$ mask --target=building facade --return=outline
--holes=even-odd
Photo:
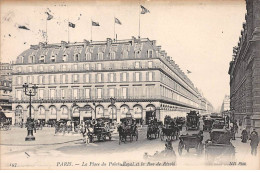
[[[108,38],[106,41],[94,42],[85,41],[81,43],[70,43],[62,42],[58,44],[45,44],[33,45],[19,56],[18,56],[13,68],[13,91],[12,108],[14,113],[13,118],[14,123],[25,121],[28,116],[29,102],[29,97],[24,95],[22,85],[25,83],[37,84],[38,88],[37,95],[32,98],[32,117],[36,119],[53,120],[67,119],[82,120],[104,117],[119,121],[130,114],[138,120],[142,119],[146,122],[149,117],[154,116],[162,120],[166,115],[175,116],[185,116],[190,110],[205,111],[201,106],[201,98],[198,91],[193,84],[175,63],[160,46],[156,46],[156,41],[147,39],[138,39],[134,38],[128,40],[114,41]],[[116,98],[115,104],[111,104],[110,98]]]
[[[229,95],[225,95],[223,102],[221,106],[221,110],[220,111],[221,113],[225,111],[229,111],[230,109],[230,96]]]
[[[10,103],[11,98],[12,86],[12,74],[11,76],[12,70],[12,64],[6,63],[0,63],[0,69],[1,73],[0,78],[0,111],[2,111],[6,117],[7,118],[11,121],[12,117],[12,112],[11,114],[12,109],[11,102]]]
[[[245,16],[246,22],[243,23],[243,28],[241,32],[239,39],[238,45],[234,47],[233,52],[233,57],[230,63],[229,73],[230,77],[230,104],[231,114],[234,119],[240,119],[244,120],[244,124],[248,130],[255,128],[260,132],[260,0],[246,0],[246,6],[247,12]]]

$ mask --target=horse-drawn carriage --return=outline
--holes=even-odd
[[[187,114],[186,119],[186,128],[187,132],[189,130],[199,130],[200,126],[199,118],[199,114],[197,113],[195,112],[197,111],[189,111],[191,112]]]
[[[98,119],[94,120],[92,124],[87,124],[87,127],[85,129],[86,131],[82,133],[86,133],[87,136],[90,143],[95,141],[94,140],[95,138],[99,141],[104,140],[102,141],[106,141],[108,137],[108,140],[111,140],[112,138],[112,137],[109,125],[110,119],[108,118],[96,118]]]
[[[122,123],[118,126],[119,138],[119,144],[120,146],[121,142],[126,142],[128,136],[130,138],[130,142],[132,142],[134,137],[135,137],[136,142],[138,139],[138,131],[136,121],[134,118],[130,117],[128,117],[121,119],[121,121]]]
[[[179,130],[182,131],[182,128],[185,123],[185,117],[177,117],[176,119],[176,123]]]
[[[5,113],[1,111],[0,112],[0,121],[1,119],[0,123],[1,121],[0,126],[1,131],[2,129],[5,130],[11,130],[11,123],[6,117]]]
[[[225,129],[212,129],[212,131],[210,133],[210,139],[205,142],[205,153],[207,161],[210,164],[224,164],[229,163],[234,159],[235,153],[235,148],[231,142],[230,141],[232,137],[230,131],[229,131]]]
[[[214,120],[212,127],[212,129],[223,129],[225,126],[225,122],[224,118],[218,118]]]
[[[165,136],[167,140],[173,140],[175,138],[177,140],[179,136],[180,132],[180,131],[175,121],[169,116],[165,116],[164,121],[164,126],[162,126],[161,132],[160,134],[161,140],[164,140]]]
[[[190,148],[195,148],[197,153],[197,154],[201,154],[203,150],[203,146],[202,142],[203,138],[203,131],[201,131],[197,134],[196,134],[188,135],[190,134],[182,135],[179,137],[180,141],[178,147],[179,156],[180,154],[181,156],[184,148],[188,153]]]
[[[159,128],[161,123],[155,118],[156,119],[153,119],[149,120],[147,130],[147,139],[152,139],[153,136],[156,140],[157,136],[159,138],[160,133],[160,129]]]
[[[212,119],[207,119],[203,120],[204,125],[203,123],[203,131],[209,131],[213,128],[212,127],[214,120]]]

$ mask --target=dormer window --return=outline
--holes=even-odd
[[[64,54],[62,60],[64,62],[68,61],[67,60],[68,55],[66,54]]]
[[[135,58],[140,58],[141,56],[141,52],[142,51],[138,50],[136,51],[135,52]]]
[[[41,55],[39,61],[42,63],[46,62],[45,61],[45,55]]]
[[[28,57],[28,63],[34,63],[35,59],[35,57],[36,56],[32,55]]]
[[[58,55],[54,54],[56,55],[52,55],[51,58],[51,62],[55,62],[56,60],[56,56]]]
[[[110,52],[110,59],[115,59],[115,52]]]
[[[148,50],[148,55],[147,53],[148,58],[153,58],[153,51],[152,50]]]
[[[86,60],[91,60],[91,54],[92,53],[88,52],[86,54]]]
[[[18,63],[23,63],[24,59],[24,57],[23,56],[19,56],[18,59]]]
[[[100,52],[98,54],[98,60],[103,60],[103,54],[104,53]]]
[[[128,52],[129,51],[125,50],[123,52],[123,59],[127,59],[128,57]]]
[[[78,52],[77,54],[74,54],[74,61],[79,61],[80,60]]]

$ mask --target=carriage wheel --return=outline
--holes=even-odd
[[[182,141],[180,141],[178,146],[178,150],[180,157],[182,155],[182,151],[184,147],[184,145]]]

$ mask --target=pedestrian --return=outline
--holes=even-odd
[[[254,128],[250,135],[250,139],[248,139],[252,141],[250,142],[251,150],[251,154],[256,156],[257,154],[257,148],[259,143],[259,139],[258,134],[255,130]]]
[[[246,129],[245,128],[242,130],[241,137],[242,141],[240,142],[246,143],[248,139],[248,134]]]

